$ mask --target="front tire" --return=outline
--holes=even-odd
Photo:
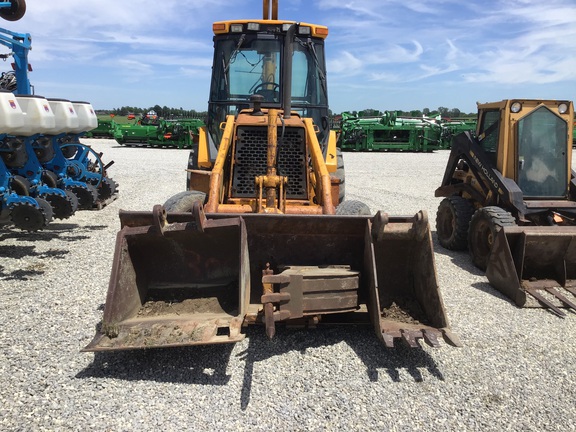
[[[164,209],[168,212],[191,212],[195,202],[199,202],[204,204],[206,200],[206,194],[203,192],[197,191],[191,190],[193,191],[187,191],[181,192],[173,196],[166,201],[164,205]]]
[[[496,234],[504,227],[509,226],[515,226],[516,222],[512,214],[497,206],[488,206],[480,209],[475,212],[470,222],[468,237],[469,251],[473,264],[481,270],[485,271],[487,266]]]
[[[372,214],[369,207],[364,203],[360,201],[354,200],[348,200],[350,201],[345,201],[340,204],[336,209],[336,215],[370,215]]]
[[[474,207],[471,201],[456,195],[443,199],[439,205],[437,212],[436,225],[438,240],[441,246],[450,250],[466,250],[468,245],[468,233],[470,221],[474,213]]]

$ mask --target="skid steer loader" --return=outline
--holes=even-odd
[[[565,316],[562,308],[576,309],[576,205],[576,185],[575,172],[571,170],[574,105],[569,101],[516,99],[478,105],[478,124],[475,137],[467,131],[455,137],[442,184],[435,192],[435,196],[446,197],[439,205],[436,222],[439,243],[446,248],[454,250],[468,249],[474,264],[484,271],[490,283],[520,306],[548,307],[559,316]]]
[[[262,324],[268,336],[273,338],[278,322],[310,327],[322,322],[372,323],[379,338],[390,348],[399,339],[416,348],[421,340],[436,347],[441,339],[458,347],[458,338],[451,333],[437,280],[427,214],[420,212],[412,217],[390,216],[381,211],[372,216],[365,205],[357,201],[341,201],[342,177],[339,168],[335,133],[329,130],[324,48],[328,29],[323,26],[277,20],[277,3],[272,3],[272,12],[264,10],[264,19],[215,22],[213,26],[215,49],[207,125],[201,129],[188,171],[188,189],[148,212],[122,212],[112,272],[102,323],[86,351],[98,351],[238,342],[245,337],[242,328],[250,324]]]

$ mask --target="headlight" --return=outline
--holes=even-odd
[[[311,33],[311,28],[308,26],[299,26],[299,28],[298,33],[302,35],[310,35]]]
[[[259,31],[260,29],[260,24],[258,23],[248,23],[247,25],[247,29],[253,31]]]
[[[568,110],[568,104],[563,102],[558,105],[558,110],[560,114],[565,114]]]
[[[521,111],[522,107],[521,103],[519,102],[514,102],[513,104],[512,102],[511,109],[510,107],[512,113],[517,113]]]
[[[243,29],[243,28],[242,24],[231,24],[230,27],[230,32],[239,33],[241,33]]]

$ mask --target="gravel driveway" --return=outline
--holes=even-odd
[[[262,327],[248,328],[248,338],[235,345],[96,354],[79,352],[91,340],[102,313],[112,260],[119,209],[148,210],[184,188],[187,150],[120,147],[112,140],[84,140],[96,150],[104,152],[104,162],[116,160],[108,173],[120,184],[120,198],[101,211],[80,211],[66,221],[57,220],[40,233],[25,233],[5,227],[0,232],[0,431],[84,430],[113,431],[232,430],[327,430],[352,431],[379,430],[495,430],[574,430],[576,426],[576,380],[575,375],[576,345],[571,339],[576,333],[576,313],[563,320],[542,309],[519,309],[488,285],[486,278],[471,265],[467,253],[448,252],[435,244],[437,273],[452,328],[465,345],[461,349],[452,347],[386,350],[366,327],[322,328],[310,331],[278,329],[276,338],[269,342]],[[431,154],[397,153],[345,153],[347,199],[363,199],[374,211],[381,209],[393,215],[412,215],[421,209],[427,210],[435,239],[435,212],[440,199],[434,197],[434,190],[440,183],[449,152],[441,151]]]

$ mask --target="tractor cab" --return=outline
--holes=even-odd
[[[328,33],[327,27],[310,24],[265,19],[263,20],[239,20],[213,23],[214,39],[214,60],[209,101],[207,125],[211,140],[216,143],[220,142],[222,132],[218,126],[225,121],[227,115],[236,115],[243,109],[252,108],[251,98],[259,101],[262,107],[280,109],[287,113],[295,112],[303,118],[312,118],[319,129],[318,139],[322,145],[326,142],[329,134],[328,107],[324,45],[324,40]]]
[[[570,169],[572,145],[571,129],[569,123],[572,117],[572,104],[564,101],[522,100],[506,100],[501,102],[479,105],[479,117],[478,132],[479,142],[494,166],[506,177],[515,180],[525,199],[569,199]]]

